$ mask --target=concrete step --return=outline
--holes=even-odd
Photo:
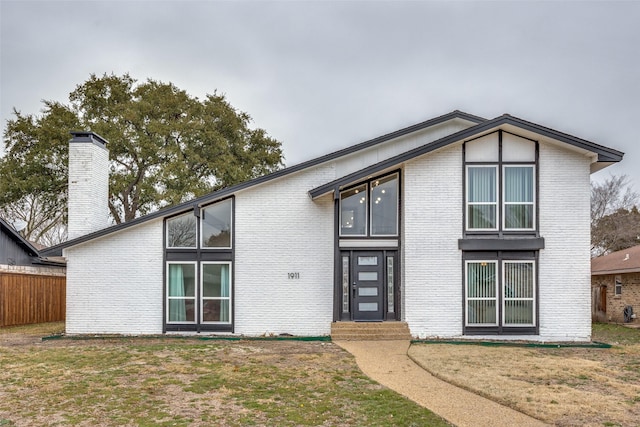
[[[391,321],[387,322],[336,322],[332,323],[331,332],[331,340],[338,341],[342,340],[346,341],[361,340],[365,341],[388,340],[409,340],[412,338],[408,326],[406,322]]]

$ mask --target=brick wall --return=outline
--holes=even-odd
[[[255,335],[288,333],[296,335],[329,335],[333,312],[334,243],[333,238],[333,198],[329,195],[313,202],[307,194],[308,190],[334,179],[334,170],[331,164],[298,173],[265,185],[257,186],[236,195],[235,274],[235,331],[240,334]],[[289,279],[289,273],[295,273],[293,278]]]
[[[540,143],[540,166],[539,175],[540,233],[545,239],[545,248],[540,251],[539,272],[539,289],[540,339],[547,341],[585,341],[590,339],[591,333],[590,256],[590,182],[589,178],[590,158],[582,154],[548,143]]]
[[[69,175],[68,182],[69,186],[68,207],[68,232],[69,240],[106,227],[109,223],[108,198],[108,179],[109,169],[108,150],[91,142],[74,142],[69,144]]]
[[[404,318],[408,322],[412,335],[422,337],[430,336],[447,337],[461,336],[462,330],[462,254],[458,247],[458,241],[462,232],[462,156],[461,145],[457,145],[408,162],[405,166],[403,186],[403,278],[403,296]]]
[[[633,312],[638,316],[631,322],[636,324],[640,323],[640,273],[619,274],[622,284],[622,293],[619,295],[615,295],[615,277],[618,275],[604,275],[592,276],[592,288],[599,289],[601,285],[606,286],[606,312],[604,318],[599,320],[618,323],[624,323],[623,309],[629,305],[633,307]]]
[[[163,252],[162,219],[152,221],[65,250],[64,254],[67,258],[67,315],[66,330],[68,334],[107,334],[111,333],[130,334],[157,334],[162,332],[163,280]]]
[[[288,333],[298,335],[322,335],[329,334],[333,311],[334,243],[334,221],[333,198],[328,195],[312,202],[306,191],[357,169],[358,165],[349,159],[320,165],[238,192],[235,199],[234,323],[236,334],[255,335]],[[402,271],[403,315],[415,336],[460,337],[462,332],[462,253],[457,247],[462,231],[463,200],[462,153],[459,144],[407,162],[404,166],[402,211],[403,225]],[[535,339],[543,341],[587,340],[590,336],[589,195],[589,157],[543,141],[540,148],[540,233],[545,239],[546,248],[540,251],[539,280],[540,336],[499,337],[503,339]],[[68,256],[67,333],[158,333],[162,332],[163,276],[162,218],[69,249],[64,253]],[[381,148],[375,156],[385,156]]]

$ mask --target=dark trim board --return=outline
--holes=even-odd
[[[502,125],[510,125],[542,135],[598,154],[598,161],[611,162],[621,161],[624,153],[613,149],[560,132],[505,114],[494,119],[483,122],[479,124],[447,136],[435,141],[370,166],[315,188],[309,191],[310,198],[314,199],[331,192],[338,191],[345,186],[370,175],[374,175],[391,168],[396,168],[403,163],[412,159],[455,143],[464,141],[470,138],[476,138],[499,129]]]
[[[522,238],[473,238],[459,239],[458,242],[459,249],[465,251],[528,251],[544,249],[544,237],[524,237]]]

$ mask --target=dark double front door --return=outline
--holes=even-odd
[[[369,321],[378,321],[395,319],[397,297],[396,274],[396,251],[372,250],[355,250],[342,252],[342,320]]]

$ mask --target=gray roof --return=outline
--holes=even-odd
[[[310,197],[315,198],[338,189],[355,181],[371,175],[397,166],[418,156],[431,152],[462,140],[479,136],[500,126],[507,124],[590,151],[598,154],[598,162],[608,163],[621,161],[624,153],[580,138],[523,120],[508,114],[505,114],[494,119],[485,121],[473,126],[411,150],[330,182],[309,191]]]
[[[0,230],[6,234],[31,257],[38,257],[39,255],[38,251],[30,242],[25,239],[10,225],[4,220],[0,217]]]
[[[432,151],[465,138],[477,135],[503,124],[509,124],[583,148],[598,154],[598,162],[616,162],[622,159],[623,153],[582,139],[516,118],[506,114],[491,120],[489,120],[456,110],[449,113],[349,147],[233,186],[222,189],[184,203],[149,214],[124,223],[112,226],[68,241],[40,251],[43,255],[58,256],[62,254],[62,250],[154,219],[169,217],[208,203],[228,197],[239,191],[354,153],[408,134],[455,119],[459,119],[476,124],[466,129],[371,166],[312,190],[308,193],[314,198],[331,191],[345,184],[378,171],[390,168],[412,158]]]

